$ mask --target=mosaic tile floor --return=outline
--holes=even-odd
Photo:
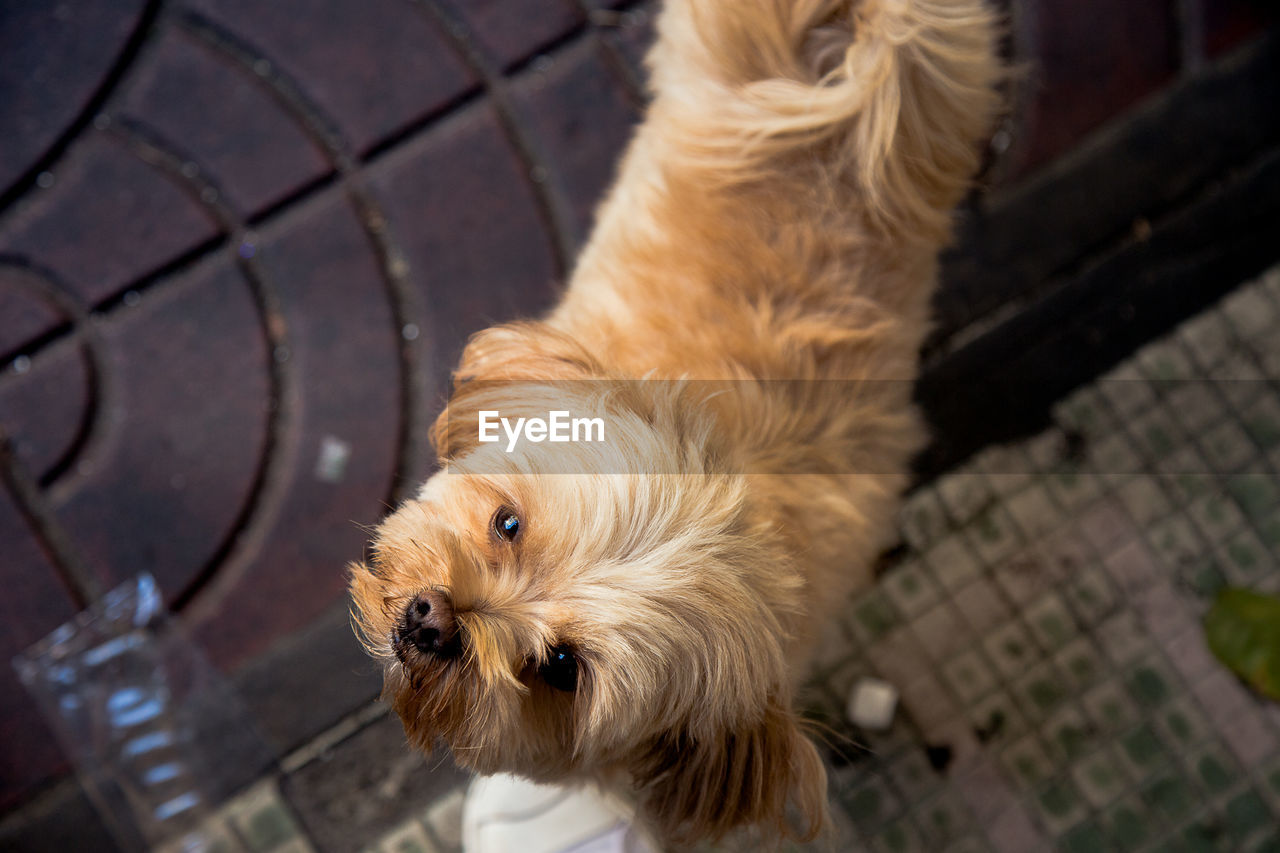
[[[1031,851],[1280,850],[1280,707],[1253,695],[1209,655],[1199,620],[1223,584],[1280,593],[1280,270],[1279,266],[1059,404],[1052,428],[1026,442],[994,448],[909,498],[901,517],[903,548],[876,586],[856,596],[842,619],[831,627],[804,703],[830,729],[832,797],[837,836],[810,849],[847,851]],[[291,853],[311,850],[274,786],[265,783],[228,808],[236,833],[252,850]],[[380,853],[457,853],[462,791],[453,791],[367,848]],[[844,696],[862,675],[891,681],[903,695],[894,725],[883,733],[857,732],[843,720]],[[736,839],[723,850],[755,850],[752,839]]]
[[[1223,584],[1280,592],[1280,271],[1277,267],[1058,405],[1051,429],[1026,442],[996,448],[910,497],[902,515],[903,554],[875,587],[856,597],[843,623],[834,627],[808,703],[840,733],[867,747],[833,770],[833,797],[843,837],[836,849],[963,851],[1280,850],[1280,706],[1256,698],[1208,654],[1199,620]],[[854,732],[838,718],[848,686],[864,674],[885,678],[903,693],[898,720],[884,735]]]

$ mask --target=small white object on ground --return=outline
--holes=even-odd
[[[464,853],[657,853],[659,848],[640,825],[636,824],[634,807],[620,798],[593,785],[570,787],[537,784],[504,774],[474,779],[468,791],[463,806],[462,846]]]
[[[855,683],[850,692],[846,710],[849,721],[862,728],[875,731],[888,729],[892,723],[899,696],[897,689],[887,682],[873,678],[862,678]]]

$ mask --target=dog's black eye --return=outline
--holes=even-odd
[[[521,527],[521,521],[510,508],[503,507],[498,510],[493,519],[493,529],[498,538],[504,541],[514,541],[520,533]]]
[[[557,646],[550,650],[549,660],[540,667],[540,673],[545,682],[551,687],[560,691],[571,692],[576,690],[578,679],[578,662],[571,650],[563,646]]]

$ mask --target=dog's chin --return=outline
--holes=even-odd
[[[574,748],[572,728],[572,696],[530,695],[548,690],[520,683],[488,683],[468,670],[464,661],[433,661],[410,649],[403,662],[387,674],[384,694],[401,720],[411,744],[430,754],[446,749],[458,765],[477,774],[514,773],[542,782],[560,781],[577,773],[582,763]]]

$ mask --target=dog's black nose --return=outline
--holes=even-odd
[[[451,602],[446,594],[435,591],[429,591],[420,594],[408,604],[404,613],[400,635],[402,641],[410,644],[424,654],[442,657],[452,657],[458,654],[461,644]]]

